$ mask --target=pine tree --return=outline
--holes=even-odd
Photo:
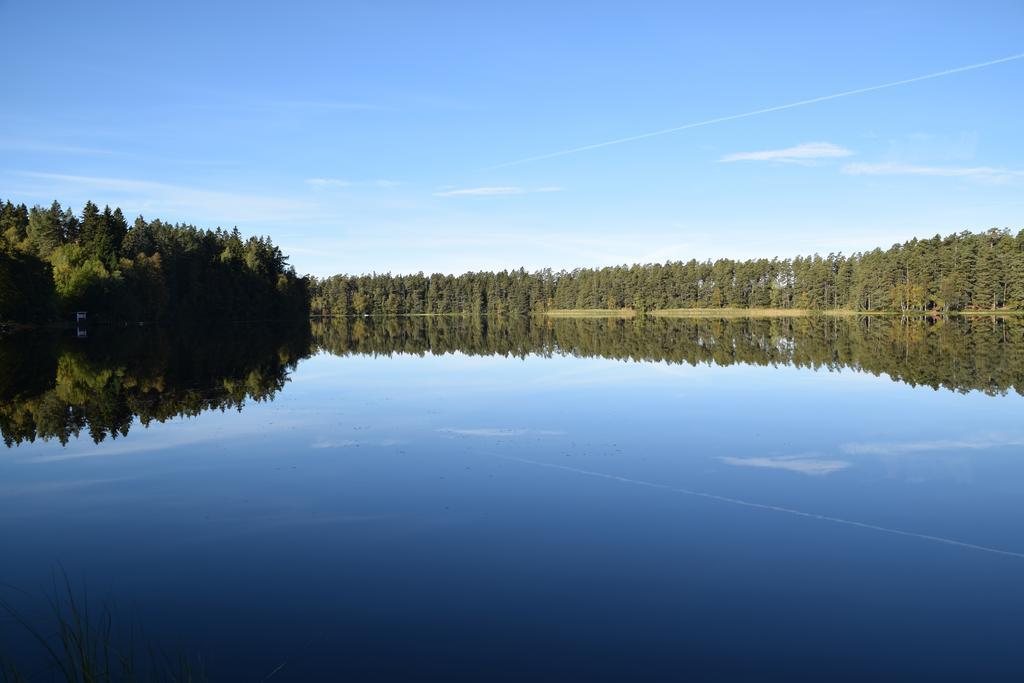
[[[90,201],[87,201],[82,210],[80,225],[79,243],[88,255],[97,257],[101,255],[104,244],[105,228],[103,216],[100,212],[98,206]]]
[[[27,241],[32,252],[41,258],[47,259],[65,240],[63,220],[64,216],[59,203],[54,201],[50,208],[45,210],[34,206],[29,212],[29,220],[27,228]]]

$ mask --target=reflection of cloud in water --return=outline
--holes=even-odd
[[[106,439],[97,445],[85,434],[73,438],[68,446],[56,454],[50,455],[31,454],[26,458],[15,462],[30,464],[38,464],[88,458],[177,450],[185,454],[190,447],[278,433],[288,428],[299,428],[304,426],[303,421],[288,419],[259,420],[240,420],[234,415],[225,416],[211,413],[196,417],[173,418],[161,423],[151,423],[144,429],[137,429],[138,425],[133,422],[134,431],[128,435]],[[37,448],[51,447],[50,443],[42,442]]]
[[[895,455],[909,453],[944,451],[983,450],[1013,446],[1019,446],[1024,445],[1024,438],[1017,436],[1009,436],[991,435],[977,438],[928,440],[900,442],[857,442],[844,444],[839,447],[844,453],[853,454],[886,455]]]
[[[527,430],[521,429],[499,428],[467,428],[463,429],[451,428],[443,428],[436,430],[439,432],[466,436],[491,437],[504,437],[519,436],[527,433]]]
[[[748,508],[779,513],[899,536],[934,542],[961,548],[1017,558],[1024,559],[1024,552],[1019,552],[975,544],[945,537],[877,525],[869,523],[799,510],[776,505],[755,502],[677,486],[642,480],[601,472],[534,460],[506,454],[490,453],[493,457],[576,474],[656,489]]]
[[[360,441],[350,440],[346,440],[334,441],[322,439],[311,443],[309,448],[318,449],[327,449],[353,447],[360,445]]]
[[[117,477],[115,478],[105,478],[70,480],[46,481],[6,484],[0,486],[0,495],[5,496],[58,493],[107,484],[119,483],[133,479],[135,477]]]
[[[400,445],[407,443],[407,441],[403,439],[388,438],[375,441],[369,440],[354,440],[346,439],[340,440],[320,439],[310,444],[309,448],[316,449],[334,449],[367,446],[374,447],[372,446],[386,447]]]
[[[320,439],[310,444],[309,448],[314,449],[331,449],[348,448],[365,446],[374,447],[372,446],[385,447],[400,445],[407,443],[404,439],[388,438],[375,441],[367,440],[356,440],[346,439],[340,440]]]
[[[749,458],[729,457],[718,458],[727,464],[736,466],[784,470],[817,476],[826,475],[849,467],[851,463],[847,461],[810,458],[795,456],[786,457],[753,457]]]
[[[564,432],[555,430],[538,430],[503,428],[438,428],[438,432],[463,436],[490,437],[513,437],[533,434],[538,435],[555,436],[564,435]]]

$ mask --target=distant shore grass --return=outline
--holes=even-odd
[[[948,315],[961,316],[973,316],[992,317],[1015,316],[1019,316],[1024,315],[1024,310],[1011,310],[998,309],[994,310],[964,310],[951,313]]]
[[[554,309],[546,311],[545,315],[549,317],[566,317],[589,318],[631,318],[635,317],[636,313],[634,309],[622,308],[624,309]]]
[[[679,309],[663,309],[651,311],[647,314],[656,317],[688,318],[692,317],[699,318],[717,317],[722,318],[742,318],[765,317],[777,318],[782,317],[801,317],[820,314],[821,312],[808,309],[760,308],[681,308]]]

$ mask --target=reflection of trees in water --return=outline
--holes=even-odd
[[[844,317],[810,316],[793,318],[731,319],[650,318],[630,319],[558,318],[479,318],[435,317],[334,319],[313,323],[314,340],[319,348],[337,355],[410,353],[415,354],[460,352],[472,355],[564,355],[690,364],[718,364],[788,365],[835,370],[846,367],[878,375],[884,373],[901,382],[963,392],[977,390],[994,395],[1012,390],[1024,394],[1024,318],[960,317],[941,320],[888,317]]]
[[[403,317],[377,318],[341,318],[314,322],[311,327],[283,328],[244,326],[196,330],[139,328],[100,328],[87,341],[42,334],[20,334],[0,340],[0,430],[8,446],[37,438],[56,439],[65,444],[84,430],[96,441],[127,434],[136,419],[143,424],[212,410],[241,409],[247,401],[272,400],[300,359],[319,349],[337,355],[445,354],[500,355],[513,357],[562,355],[690,364],[789,365],[832,370],[849,368],[878,375],[884,373],[901,382],[963,392],[977,389],[989,394],[1024,393],[1024,319],[982,317],[945,320],[823,317],[764,319],[647,319]]]
[[[95,442],[127,434],[136,416],[143,425],[180,416],[194,416],[211,409],[241,409],[247,400],[269,400],[282,389],[297,361],[310,351],[308,328],[282,329],[251,326],[232,326],[212,330],[100,328],[88,340],[68,339],[46,334],[21,334],[0,341],[0,366],[13,369],[0,377],[0,428],[7,446],[38,438],[59,440],[63,445],[85,429]]]

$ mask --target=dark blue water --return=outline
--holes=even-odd
[[[128,434],[94,443],[86,428],[66,443],[38,438],[0,452],[0,572],[8,599],[31,614],[57,571],[96,599],[107,598],[160,647],[198,656],[211,680],[439,680],[1020,679],[1024,674],[1020,635],[1024,602],[1024,397],[914,386],[852,367],[646,362],[576,355],[329,353],[317,348],[285,368],[283,388],[264,400],[141,425],[133,416]],[[80,403],[125,367],[97,362],[88,378],[50,392],[81,390]],[[23,634],[7,619],[0,633],[9,649],[25,653]],[[31,391],[9,400],[28,406]]]

